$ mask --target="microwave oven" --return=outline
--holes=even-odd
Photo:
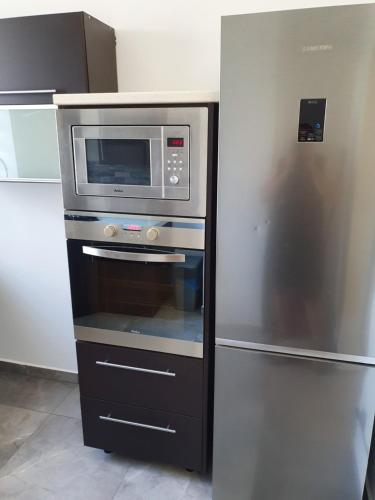
[[[209,130],[209,106],[190,106],[172,107],[75,108],[59,109],[57,114],[61,172],[65,210],[75,210],[202,217],[206,216],[206,194]]]

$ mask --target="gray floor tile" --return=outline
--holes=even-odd
[[[66,372],[62,371],[37,367],[26,365],[22,365],[17,363],[13,363],[0,360],[0,371],[13,372],[21,374],[33,376],[43,378],[56,380],[65,382],[78,383],[78,373]]]
[[[41,413],[30,410],[3,405],[0,405],[0,468],[4,465],[23,443],[28,438],[37,430],[43,421],[47,418],[48,414],[44,413]]]
[[[184,495],[183,494],[182,500],[212,500],[212,489],[211,478],[205,476],[201,476],[194,473],[192,475],[187,488]]]
[[[108,455],[101,451],[83,446],[80,420],[61,416],[49,415],[39,432],[24,443],[0,471],[0,490],[6,488],[9,481],[10,476],[33,488],[52,493],[54,500],[111,500],[121,484],[128,467],[128,461],[115,455]]]
[[[137,461],[131,461],[121,486],[113,500],[194,500],[207,500],[211,499],[211,490],[208,480],[202,480],[198,474],[188,472],[183,469],[162,465],[145,463]]]
[[[26,483],[15,477],[11,476],[8,476],[0,481],[0,496],[1,500],[54,500],[53,493],[43,488],[37,486],[33,486]]]
[[[78,385],[65,399],[53,412],[54,414],[64,416],[75,418],[81,418],[80,397]]]
[[[0,372],[0,404],[4,404],[45,412],[51,412],[57,408],[67,396],[76,386],[70,383],[51,380],[10,372]]]

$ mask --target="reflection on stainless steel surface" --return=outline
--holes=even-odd
[[[74,328],[75,337],[77,340],[100,343],[125,347],[148,350],[159,352],[169,353],[198,358],[203,358],[203,343],[168,337],[161,337],[154,335],[143,335],[121,331],[116,331],[100,328],[92,328],[84,326],[75,325]]]
[[[220,347],[216,347],[216,387],[221,388],[215,392],[215,449],[213,469],[213,500],[303,500],[360,500],[362,496],[374,415],[374,398],[375,372],[373,368],[354,364],[306,359]]]
[[[279,161],[275,170],[266,181],[265,190],[264,209],[269,211],[268,233],[265,241],[263,303],[263,327],[277,338],[286,339],[290,338],[298,344],[301,336],[310,344],[314,343],[317,349],[336,351],[336,345],[329,345],[330,318],[330,310],[325,307],[328,303],[324,299],[324,285],[326,245],[330,236],[324,232],[329,228],[324,225],[324,221],[331,218],[335,197],[334,186],[329,185],[327,178],[327,169],[323,156],[316,152],[295,148]]]
[[[223,24],[222,71],[218,222],[217,337],[375,357],[375,344],[370,335],[375,325],[375,225],[372,220],[375,209],[375,142],[371,131],[375,107],[375,97],[371,90],[375,75],[369,59],[375,44],[373,25],[375,14],[373,5],[330,9],[261,14],[252,16],[229,16]],[[319,143],[297,143],[297,131],[300,98],[326,97],[327,105],[324,141]],[[332,50],[302,51],[303,47],[318,39],[332,45]],[[279,34],[264,39],[264,32]]]

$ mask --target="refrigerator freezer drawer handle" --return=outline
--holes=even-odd
[[[102,249],[93,247],[83,246],[81,251],[85,254],[97,257],[119,260],[140,262],[163,263],[172,263],[185,262],[185,255],[172,253],[168,254],[149,253],[128,252],[124,252]]]
[[[169,371],[170,370],[164,371],[154,370],[131,366],[111,363],[107,361],[96,361],[96,364],[100,366],[105,366],[115,368],[123,369],[127,370],[153,374],[165,376],[174,377],[176,376],[176,373]]]
[[[169,427],[162,427],[154,426],[146,424],[118,419],[108,416],[99,416],[100,420],[123,424],[131,426],[137,427],[164,432],[174,434],[176,434],[176,430]]]

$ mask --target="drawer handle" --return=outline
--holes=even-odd
[[[137,371],[145,373],[149,373],[159,375],[167,376],[171,377],[175,377],[176,375],[177,374],[168,370],[166,371],[161,371],[130,366],[111,363],[107,361],[96,361],[96,364],[102,366],[106,366],[110,367],[123,369],[133,371]]]
[[[165,432],[169,433],[176,434],[176,430],[169,427],[161,427],[144,424],[136,422],[128,421],[114,418],[109,415],[107,416],[99,416],[100,420],[123,424],[131,426],[143,428]]]
[[[56,93],[56,89],[36,89],[34,90],[14,90],[0,91],[0,95],[10,95],[17,94],[15,95],[24,94],[51,94]]]

